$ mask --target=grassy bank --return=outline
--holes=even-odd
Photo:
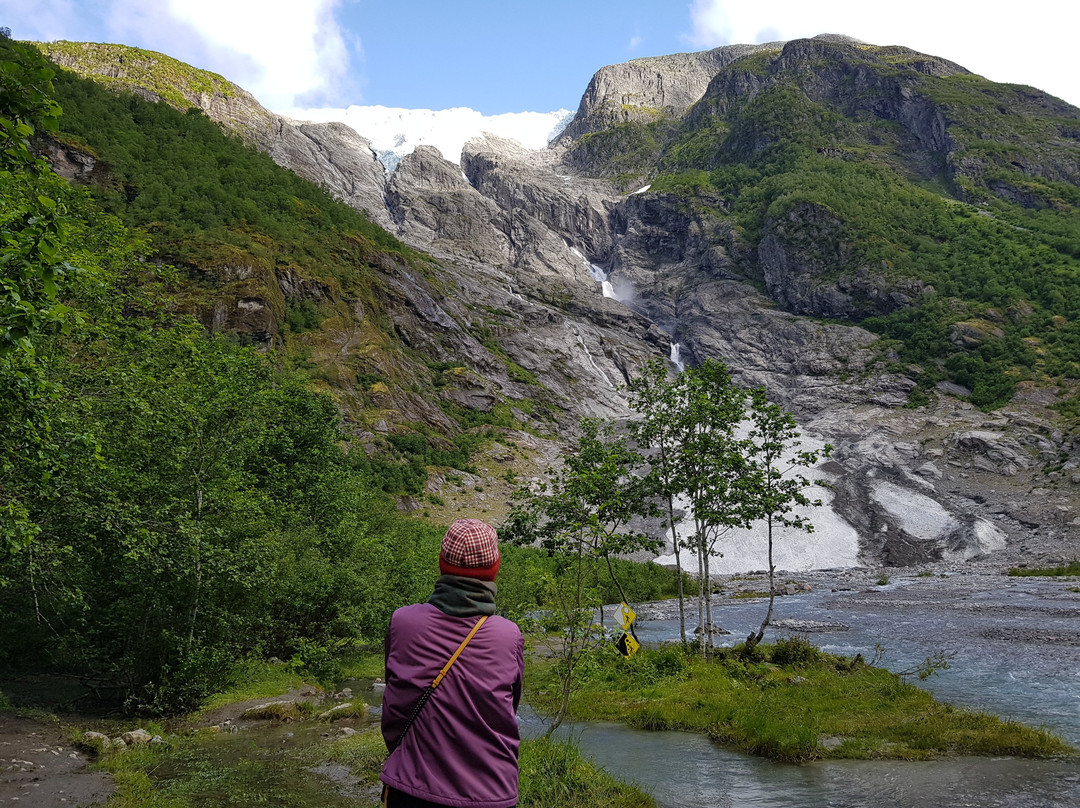
[[[132,749],[106,756],[99,765],[112,773],[118,789],[106,808],[222,808],[226,806],[275,805],[293,808],[338,808],[380,805],[378,776],[387,753],[377,726],[370,723],[353,736],[324,739],[318,728],[295,723],[289,731],[280,725],[228,735],[200,733],[173,740],[169,747]],[[520,807],[528,808],[651,808],[655,802],[638,788],[621,783],[586,760],[572,742],[525,741],[521,748]]]
[[[936,702],[931,695],[890,672],[864,663],[823,653],[801,639],[796,638],[758,649],[750,658],[731,650],[708,662],[680,648],[644,649],[630,661],[612,653],[582,665],[580,684],[571,701],[570,714],[578,720],[616,720],[644,730],[694,730],[741,751],[780,760],[799,762],[825,758],[922,760],[956,754],[1040,757],[1076,752],[1048,732]],[[555,709],[557,685],[551,660],[531,660],[529,701],[537,710]]]
[[[1009,570],[1009,576],[1018,577],[1036,577],[1034,576],[1055,577],[1080,576],[1080,560],[1075,560],[1067,564],[1049,568],[1038,568],[1014,567]]]
[[[164,745],[104,751],[96,764],[113,775],[117,790],[106,808],[224,808],[228,806],[273,805],[297,808],[351,808],[381,805],[378,776],[387,755],[377,716],[367,711],[333,723],[303,717],[318,710],[300,711],[295,720],[244,722],[244,729],[232,733],[214,723],[226,716],[236,716],[253,700],[273,700],[319,683],[285,665],[251,664],[237,669],[234,686],[208,698],[198,712],[153,728],[167,740]],[[584,758],[574,743],[537,740],[522,743],[520,762],[520,807],[525,808],[650,808],[655,802],[639,788],[619,782]],[[338,660],[337,671],[342,678],[373,678],[384,674],[382,654],[369,653]],[[113,736],[133,727],[129,723],[94,727]]]

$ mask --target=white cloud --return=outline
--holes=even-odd
[[[12,37],[19,40],[49,41],[64,38],[64,34],[70,27],[68,22],[75,13],[71,0],[42,0],[36,3],[28,3],[24,0],[0,0],[0,26],[10,28]]]
[[[1002,13],[991,13],[983,0],[909,0],[902,6],[853,0],[820,0],[814,4],[798,0],[760,0],[756,3],[728,0],[695,0],[689,7],[691,30],[686,40],[695,47],[710,48],[726,44],[787,40],[825,33],[844,34],[877,45],[904,45],[921,52],[944,57],[994,81],[1030,84],[1080,106],[1080,84],[1073,54],[1075,32],[1080,25],[1080,4],[1070,0],[1034,3]]]
[[[643,38],[637,31],[631,38],[628,44],[627,51],[632,52],[637,51],[643,42]]]
[[[249,90],[265,105],[273,109],[290,106],[328,94],[337,86],[349,69],[349,53],[344,34],[334,17],[339,0],[169,0],[168,7],[172,16],[198,33],[212,50],[223,50],[242,57],[250,64],[245,76],[228,76]]]
[[[350,50],[359,52],[359,37],[343,31],[335,17],[340,0],[111,0],[96,2],[92,0],[0,0],[0,24],[11,27],[17,39],[100,41],[123,43],[161,52],[197,67],[217,72],[253,93],[259,101],[272,109],[288,108],[299,104],[340,103],[358,98],[357,82],[349,77]]]

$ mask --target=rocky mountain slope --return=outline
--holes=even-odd
[[[379,369],[397,384],[372,390],[375,406],[356,412],[363,429],[393,431],[416,421],[451,430],[432,394],[479,413],[510,403],[524,426],[533,401],[541,401],[564,426],[581,414],[625,415],[618,387],[643,360],[681,344],[683,359],[722,358],[744,384],[761,385],[797,415],[805,431],[838,447],[821,474],[832,486],[832,510],[857,533],[866,563],[908,564],[933,559],[1052,557],[1077,553],[1080,441],[1070,430],[1078,366],[1071,327],[1078,257],[1073,226],[1080,201],[1080,111],[1034,89],[989,83],[945,59],[830,36],[642,60],[601,69],[590,83],[573,122],[554,146],[536,153],[490,136],[467,143],[459,165],[421,147],[387,177],[362,137],[341,126],[300,124],[273,116],[235,86],[171,73],[156,85],[168,57],[75,43],[44,46],[60,64],[181,106],[191,104],[299,174],[319,183],[437,262],[420,273],[401,264],[383,267],[384,303],[405,348],[461,370],[435,373],[441,387],[408,389],[400,372]],[[262,292],[217,303],[231,308],[269,304]],[[365,353],[363,343],[344,341],[339,351]],[[289,275],[279,271],[275,281],[288,298]]]

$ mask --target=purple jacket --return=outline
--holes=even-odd
[[[509,808],[518,802],[518,765],[519,733],[515,714],[520,700],[523,670],[523,638],[515,623],[499,616],[491,616],[473,637],[423,709],[400,746],[389,757],[379,778],[391,787],[421,799],[458,808]],[[387,641],[386,688],[383,701],[382,732],[389,748],[396,742],[418,699],[480,617],[451,617],[429,603],[401,607],[392,615]]]

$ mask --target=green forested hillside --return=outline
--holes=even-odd
[[[765,257],[743,269],[787,307],[800,313],[856,322],[890,340],[884,345],[895,352],[895,369],[915,377],[924,391],[943,379],[971,388],[971,401],[991,409],[1009,401],[1018,382],[1057,383],[1071,391],[1080,370],[1080,110],[1027,87],[996,84],[908,50],[802,40],[783,50],[747,56],[719,72],[702,100],[681,119],[662,118],[583,136],[571,149],[571,159],[595,173],[616,177],[628,185],[650,179],[653,192],[674,194],[698,217],[730,219],[750,246],[782,249],[796,277],[764,278]],[[825,303],[839,287],[852,298],[843,311]],[[1072,416],[1080,412],[1075,398],[1060,405]]]
[[[170,290],[172,306],[243,342],[277,350],[278,361],[331,394],[353,423],[370,425],[386,417],[398,395],[427,395],[439,423],[435,425],[394,416],[404,434],[378,441],[379,455],[370,460],[387,491],[418,493],[426,477],[425,465],[468,466],[470,452],[481,442],[475,433],[496,416],[467,412],[434,394],[443,370],[464,364],[427,355],[404,344],[388,309],[385,276],[404,271],[422,278],[433,277],[431,259],[410,249],[358,211],[332,198],[326,191],[283,168],[193,108],[183,112],[166,103],[150,103],[120,87],[107,87],[68,71],[58,71],[55,94],[64,110],[57,141],[79,154],[91,154],[98,162],[85,183],[98,204],[147,236],[154,258],[177,268]],[[197,85],[215,78],[189,68],[175,80]],[[157,69],[182,64],[156,53]],[[112,45],[134,59],[140,52]],[[343,341],[357,349],[341,351]]]
[[[341,645],[380,637],[393,605],[421,595],[430,580],[438,530],[400,517],[367,470],[346,450],[338,412],[330,398],[276,367],[271,357],[209,333],[196,321],[172,309],[175,270],[146,261],[150,247],[87,194],[58,178],[26,149],[33,129],[47,129],[57,110],[50,100],[50,68],[31,50],[3,41],[3,77],[4,169],[0,186],[0,222],[3,226],[0,396],[5,414],[0,443],[0,666],[74,673],[133,705],[169,708],[191,705],[230,675],[238,658],[274,655],[316,667]],[[44,223],[50,227],[47,249],[41,249]]]
[[[401,516],[383,489],[397,465],[376,463],[350,442],[334,399],[276,355],[212,333],[188,311],[198,311],[199,271],[226,253],[271,267],[281,261],[361,293],[371,271],[362,256],[383,255],[410,262],[415,257],[378,229],[224,136],[203,118],[87,90],[83,115],[117,131],[111,137],[73,119],[61,131],[77,131],[97,153],[115,155],[105,187],[81,188],[59,178],[31,149],[34,139],[57,129],[53,68],[29,47],[0,39],[0,465],[0,673],[46,673],[74,676],[103,698],[137,708],[165,711],[195,707],[207,693],[227,683],[245,661],[275,657],[318,677],[330,675],[336,658],[360,644],[380,642],[393,608],[426,597],[434,580],[440,527]],[[552,562],[536,553],[508,548],[502,574],[505,607],[538,600]],[[637,580],[642,593],[660,594],[673,577],[659,568]],[[229,175],[229,194],[203,171],[208,160]],[[79,94],[58,78],[66,104],[77,109]],[[150,239],[128,225],[144,225]]]

